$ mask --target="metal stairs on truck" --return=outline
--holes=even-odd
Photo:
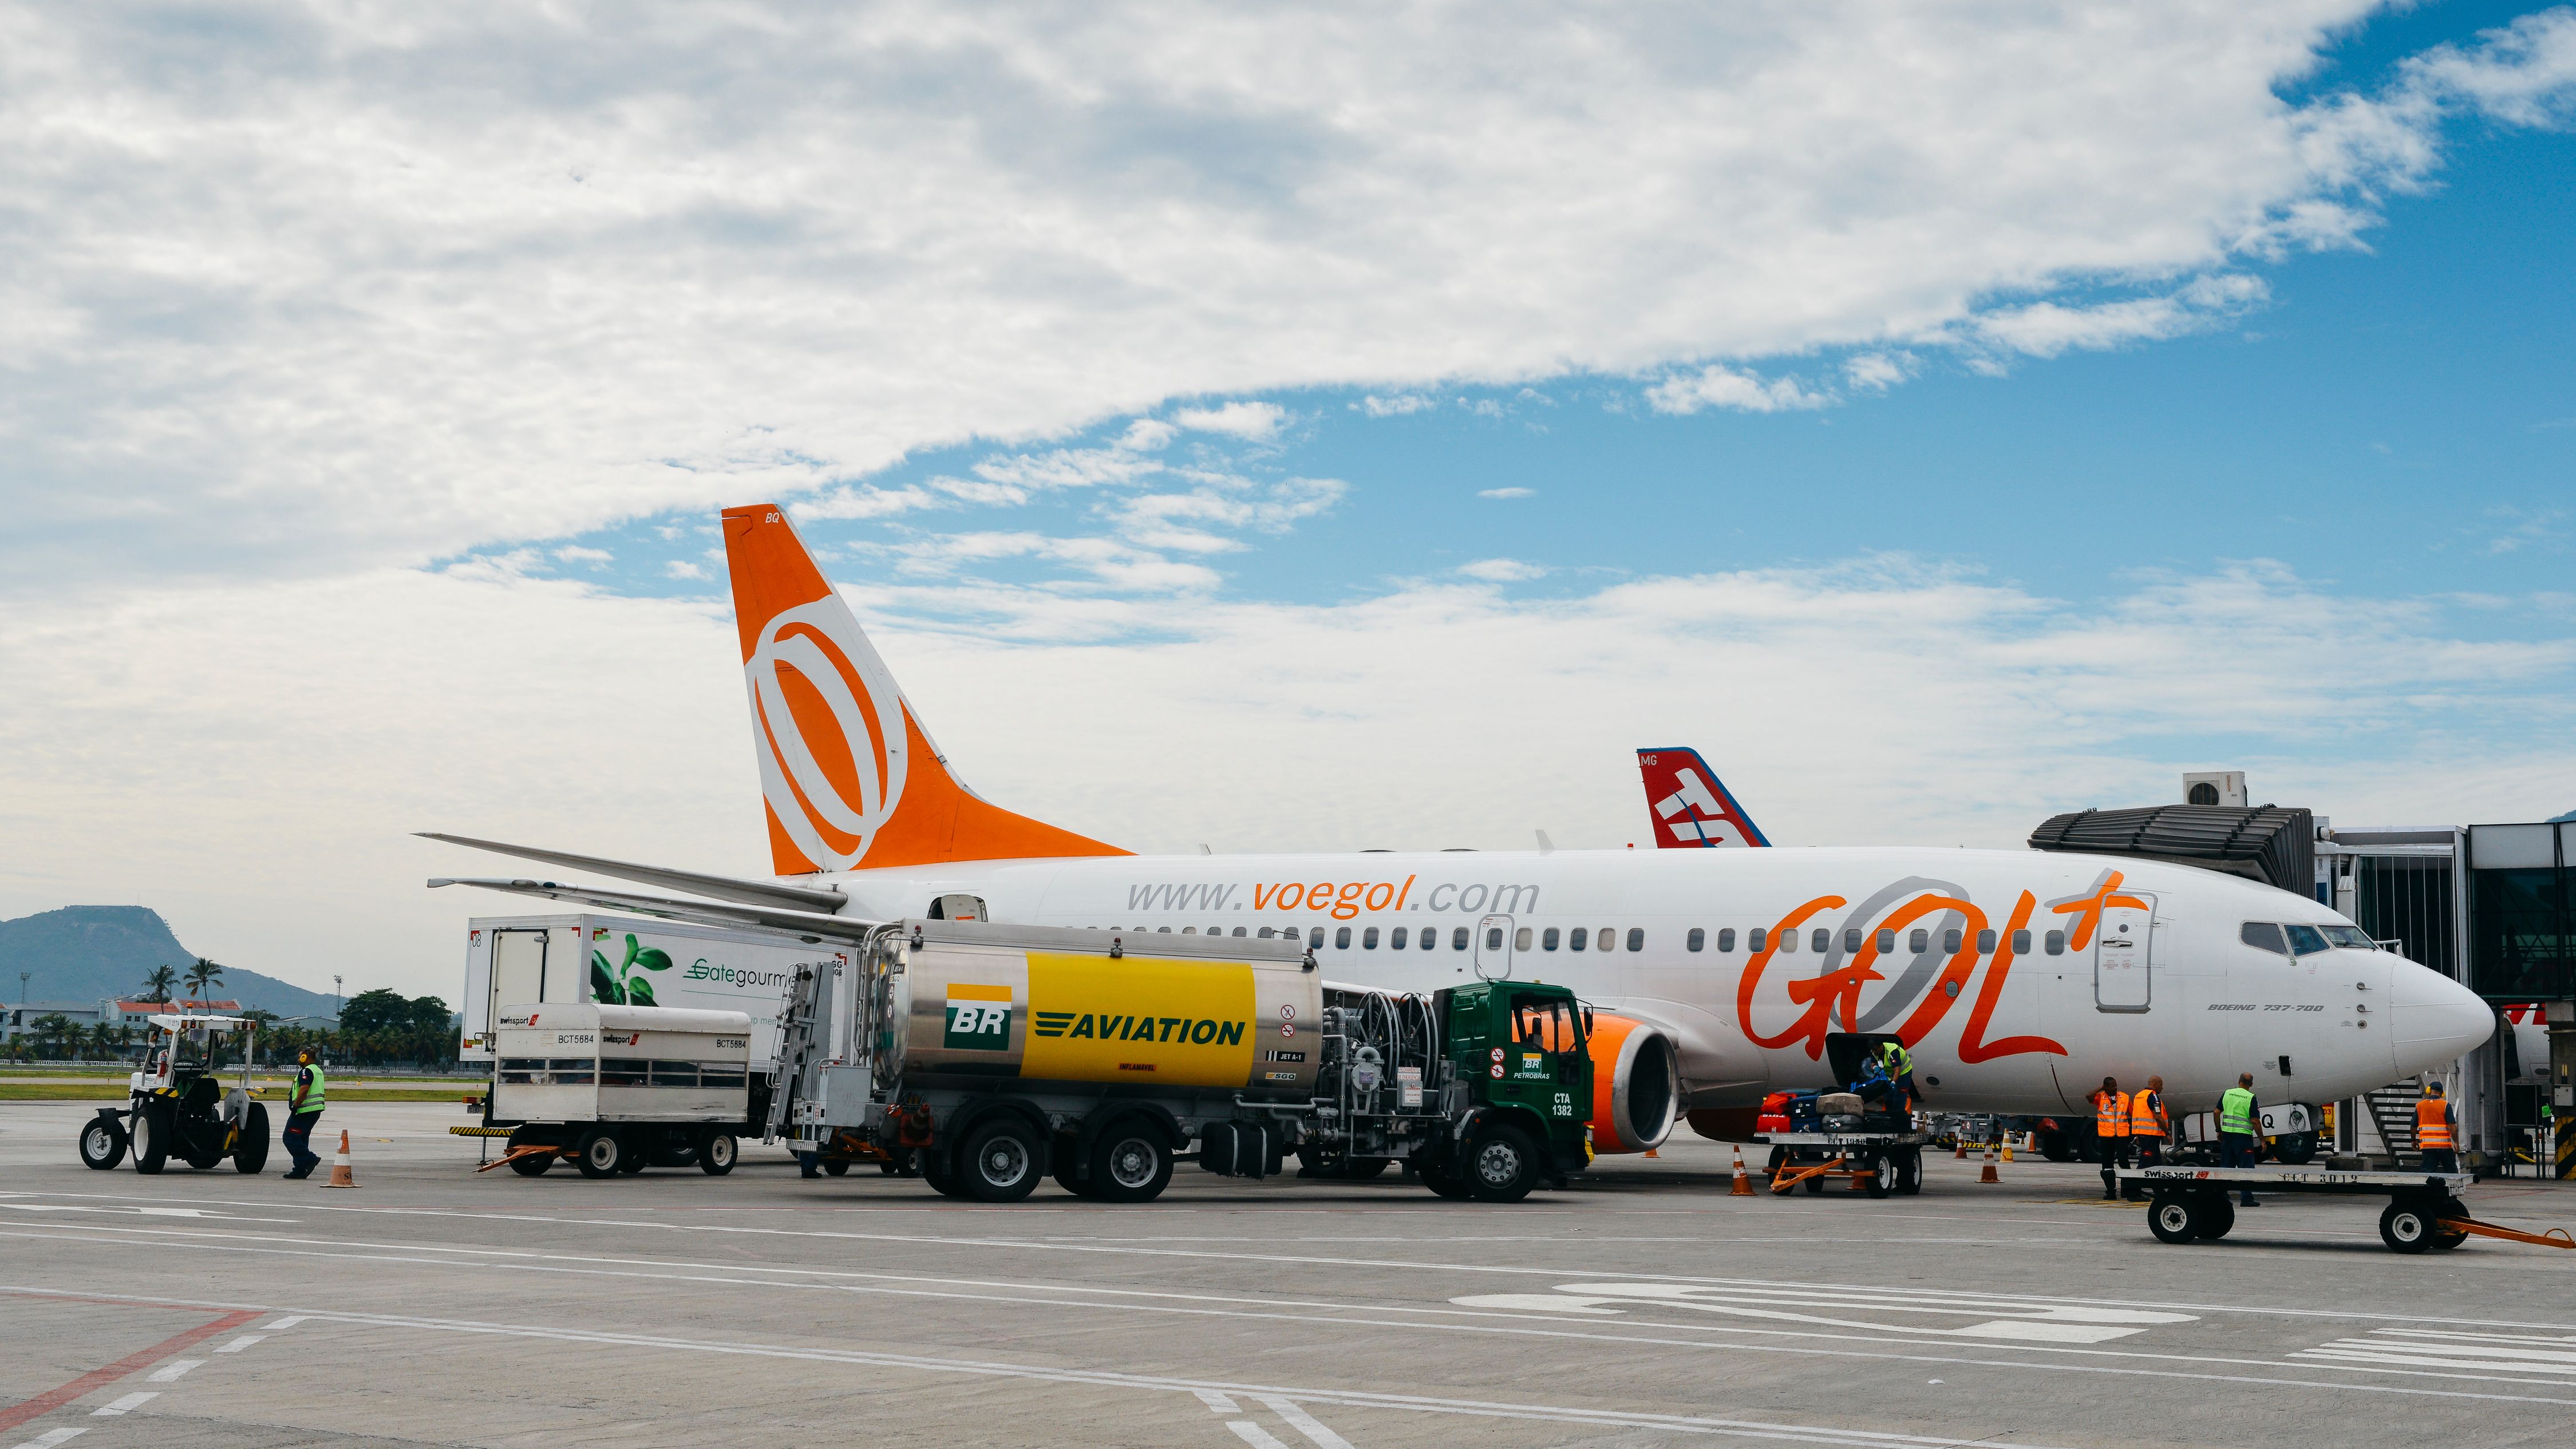
[[[2422,1088],[2416,1082],[2408,1081],[2378,1088],[2364,1095],[2364,1102],[2393,1167],[2400,1171],[2420,1167],[2423,1159],[2416,1142],[2415,1105],[2422,1095]]]

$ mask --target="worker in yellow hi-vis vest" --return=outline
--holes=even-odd
[[[298,1068],[290,1090],[288,1122],[280,1138],[293,1160],[293,1167],[282,1176],[288,1179],[301,1179],[309,1176],[320,1161],[319,1155],[311,1150],[309,1143],[314,1126],[326,1106],[327,1094],[326,1074],[310,1048],[298,1053]]]
[[[2253,1091],[2253,1074],[2240,1073],[2239,1084],[2221,1094],[2219,1109],[2219,1136],[2223,1167],[2255,1168],[2259,1157],[2257,1130],[2260,1119],[2259,1104]],[[2251,1207],[2261,1205],[2247,1186],[2240,1189],[2240,1207]]]

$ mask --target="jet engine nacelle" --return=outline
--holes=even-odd
[[[1593,1081],[1590,1123],[1594,1148],[1600,1154],[1638,1153],[1659,1146],[1672,1131],[1680,1098],[1677,1041],[1662,1027],[1609,1013],[1596,1013],[1588,1045]]]

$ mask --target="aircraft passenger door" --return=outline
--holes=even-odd
[[[491,1009],[487,1019],[490,1029],[497,1030],[498,1009],[503,1006],[543,1001],[544,975],[549,932],[542,929],[504,930],[495,930],[491,947]]]
[[[1479,922],[1474,941],[1474,969],[1479,978],[1487,980],[1511,979],[1514,941],[1514,917],[1507,915],[1488,915]]]
[[[2105,906],[2095,942],[2096,1008],[2104,1012],[2144,1012],[2150,1009],[2152,992],[2153,920],[2154,897],[2140,896],[2146,906]]]

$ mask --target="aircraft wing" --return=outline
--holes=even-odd
[[[422,838],[451,843],[728,901],[807,912],[838,913],[849,899],[837,889],[814,889],[668,868],[434,832],[415,832]]]
[[[826,940],[862,941],[885,922],[774,907],[713,903],[559,882],[496,878],[433,878],[427,881],[428,888],[465,885],[695,924],[737,928],[748,926],[791,934],[811,943]]]

